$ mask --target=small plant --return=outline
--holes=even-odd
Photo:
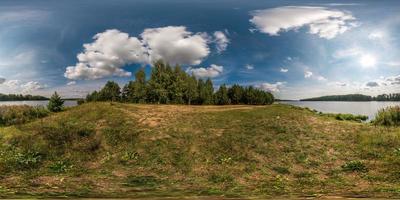
[[[49,166],[49,168],[50,170],[55,173],[63,173],[68,171],[72,166],[69,161],[57,161],[53,163]]]
[[[364,172],[368,171],[368,170],[364,163],[360,161],[356,160],[357,161],[352,161],[348,162],[343,165],[342,166],[342,170],[348,172]]]
[[[63,110],[64,99],[63,101],[60,96],[59,96],[57,92],[55,92],[51,97],[49,101],[48,106],[47,106],[50,111],[53,112],[59,112]]]
[[[394,107],[389,107],[382,109],[376,114],[375,119],[373,122],[373,124],[377,125],[390,126],[400,126],[400,106],[392,106]]]
[[[125,164],[130,162],[138,160],[139,156],[140,155],[136,152],[131,151],[128,151],[124,152],[120,159],[120,162],[125,163]]]

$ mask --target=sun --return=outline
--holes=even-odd
[[[362,55],[359,61],[359,62],[361,65],[363,67],[367,68],[372,67],[376,65],[376,57],[374,55],[368,54],[364,54],[366,55]]]

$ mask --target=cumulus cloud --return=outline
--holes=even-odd
[[[157,28],[145,29],[141,35],[143,43],[148,50],[151,62],[153,62],[161,59],[171,64],[185,64],[196,65],[200,64],[203,58],[207,56],[210,52],[208,45],[207,33],[198,33],[194,34],[186,30],[186,27],[182,26],[167,26],[169,27]]]
[[[20,92],[24,93],[28,93],[34,91],[46,88],[46,86],[36,81],[33,81],[23,82],[19,80],[5,80],[2,84],[2,86],[4,86],[9,90],[14,92],[12,93]]]
[[[247,70],[253,70],[254,68],[254,66],[250,64],[246,64],[245,67]]]
[[[160,59],[173,65],[178,64],[198,65],[210,52],[208,45],[211,42],[206,33],[194,33],[187,31],[185,26],[166,26],[168,27],[146,29],[140,34],[140,38],[130,36],[128,34],[115,29],[96,34],[93,38],[94,42],[83,45],[84,51],[77,56],[78,62],[76,65],[67,67],[64,76],[69,79],[75,80],[82,79],[98,79],[109,76],[131,76],[131,73],[124,70],[123,67],[129,64],[151,64]],[[216,38],[215,42],[222,52],[226,46],[228,41],[225,35],[221,32],[216,34]]]
[[[197,68],[188,68],[187,73],[192,74],[193,74],[197,77],[202,78],[213,78],[218,76],[222,74],[223,72],[223,66],[219,66],[214,64],[211,64],[210,67],[204,68],[203,67]]]
[[[356,26],[355,19],[351,14],[351,13],[334,9],[323,7],[297,6],[285,6],[269,9],[257,10],[250,13],[253,17],[250,21],[260,32],[268,34],[272,36],[277,36],[281,32],[285,32],[307,26],[310,34],[315,34],[322,38],[331,39],[345,32],[355,26]]]
[[[1,78],[0,76],[0,84],[2,84],[7,80],[5,78]]]
[[[283,88],[286,83],[287,82],[277,82],[275,83],[264,83],[257,85],[256,86],[256,87],[261,89],[265,91],[274,92],[280,92],[281,88]]]
[[[216,44],[217,52],[220,53],[226,50],[227,47],[229,42],[230,42],[228,38],[227,37],[224,32],[220,31],[215,31],[213,35],[214,35],[214,40]]]
[[[288,69],[284,68],[280,68],[280,72],[285,73],[289,71]]]

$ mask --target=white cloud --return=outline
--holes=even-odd
[[[275,83],[264,83],[254,86],[256,87],[266,91],[273,92],[280,92],[281,88],[283,88],[286,83],[287,82],[277,82]]]
[[[313,72],[309,71],[305,71],[304,73],[304,77],[307,78],[311,78],[313,76]]]
[[[67,79],[97,79],[108,76],[129,76],[132,74],[120,68],[127,64],[139,62],[147,62],[147,58],[142,44],[136,37],[131,37],[127,34],[114,29],[112,29],[95,35],[93,39],[95,39],[94,43],[84,44],[84,52],[77,55],[77,57],[79,62],[74,66],[68,66],[64,75]]]
[[[384,62],[383,64],[387,65],[388,66],[395,67],[399,67],[400,65],[400,61],[391,61],[389,62]]]
[[[227,37],[224,32],[220,31],[216,31],[215,33],[214,31],[214,41],[216,44],[217,52],[220,53],[226,50],[229,42],[230,42],[228,38]]]
[[[208,45],[209,39],[206,33],[198,33],[194,34],[186,30],[185,26],[168,26],[166,27],[145,29],[141,35],[141,39],[129,36],[128,34],[115,29],[105,31],[94,36],[94,42],[88,44],[84,44],[84,51],[77,56],[79,62],[73,66],[68,66],[64,75],[66,78],[75,80],[80,79],[98,79],[109,76],[131,76],[131,73],[122,69],[125,65],[137,63],[142,64],[150,64],[160,59],[171,64],[181,64],[198,65],[210,52]],[[214,41],[221,45],[224,43],[221,39]]]
[[[2,84],[7,80],[5,78],[1,78],[0,76],[0,84]]]
[[[329,82],[328,85],[331,86],[336,86],[343,87],[348,86],[348,83],[344,82]]]
[[[372,40],[380,40],[384,38],[385,34],[381,31],[373,31],[375,32],[371,32],[368,36],[369,39]]]
[[[76,81],[71,81],[67,83],[68,86],[75,85],[76,85]]]
[[[304,73],[304,77],[307,79],[311,78],[315,79],[319,81],[326,81],[328,80],[324,77],[320,75],[316,75],[312,72],[308,70],[307,69]]]
[[[253,70],[254,68],[254,66],[250,64],[246,64],[245,67],[247,70]]]
[[[287,73],[289,70],[285,68],[280,68],[280,72],[285,73]]]
[[[337,59],[341,59],[351,57],[357,56],[362,54],[362,50],[358,48],[354,47],[351,48],[338,50],[333,54],[333,57]]]
[[[181,64],[198,65],[210,52],[208,45],[207,46],[208,40],[206,33],[199,33],[193,34],[185,29],[187,28],[183,26],[167,26],[169,27],[157,28],[145,29],[141,35],[143,43],[148,49],[149,54],[151,62],[161,59],[171,64]]]
[[[40,84],[39,82],[34,81],[30,81],[26,83],[21,85],[20,87],[22,88],[22,93],[27,93],[41,89],[45,88],[45,85]]]
[[[223,70],[223,66],[219,66],[214,64],[211,64],[210,67],[206,68],[200,67],[202,68],[188,68],[187,73],[192,74],[193,74],[197,77],[202,78],[213,78],[218,76],[222,74]]]
[[[23,82],[19,80],[5,80],[1,86],[11,93],[30,93],[30,92],[46,88],[46,86],[36,81],[33,81]]]
[[[280,7],[262,10],[256,10],[250,14],[254,17],[249,21],[254,24],[259,31],[274,36],[279,35],[279,32],[286,32],[291,30],[295,30],[304,26],[308,26],[310,34],[315,34],[322,38],[331,39],[345,32],[355,26],[354,18],[351,13],[338,10],[321,7],[297,6],[283,6],[285,7]]]

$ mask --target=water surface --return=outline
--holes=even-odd
[[[364,115],[368,116],[370,120],[374,119],[375,115],[380,109],[385,108],[389,106],[400,105],[400,102],[390,102],[392,101],[384,102],[371,101],[369,102],[355,102],[333,101],[281,101],[278,103],[288,104],[303,107],[307,107],[325,113],[344,113],[349,114]]]

